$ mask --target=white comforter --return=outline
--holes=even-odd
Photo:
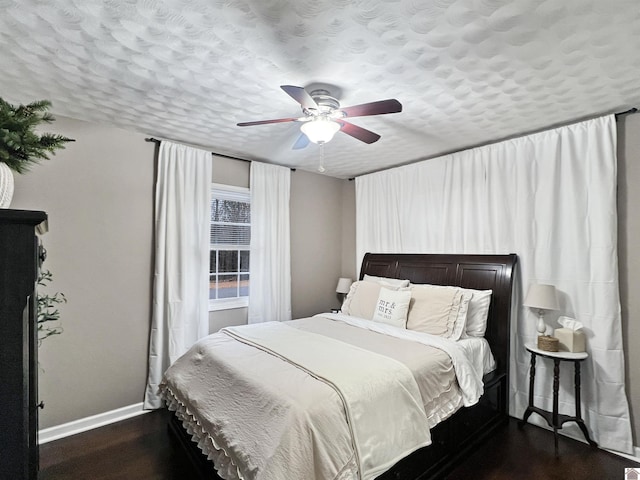
[[[362,328],[398,338],[416,342],[425,345],[435,347],[447,353],[452,360],[458,382],[462,392],[465,406],[475,405],[483,392],[482,378],[483,374],[483,365],[478,362],[472,362],[467,351],[457,343],[441,337],[410,330],[402,329],[389,325],[358,318],[342,314],[324,314],[320,316],[344,322]]]
[[[392,359],[319,335],[276,323],[226,329],[200,341],[168,370],[162,388],[170,408],[176,410],[201,447],[216,464],[222,478],[265,479],[369,479],[379,475],[408,453],[431,442],[414,379],[404,365]],[[414,340],[450,351],[466,405],[474,403],[482,392],[481,378],[454,343],[420,334]],[[344,321],[360,328],[376,328],[386,335],[415,337],[412,333],[382,326],[340,315],[326,315],[336,321]],[[383,382],[395,384],[396,388],[391,388]]]
[[[360,476],[364,480],[372,479],[387,470],[401,458],[421,447],[430,444],[430,434],[418,387],[409,369],[401,363],[387,357],[320,335],[303,331],[278,322],[270,322],[249,327],[238,327],[223,329],[223,333],[229,334],[240,341],[257,347],[290,363],[333,388],[341,398]],[[327,443],[324,448],[329,449],[333,443],[332,438],[318,438],[314,441]],[[288,464],[279,479],[291,475]],[[344,426],[344,421],[341,425],[330,425],[327,429],[338,429]]]

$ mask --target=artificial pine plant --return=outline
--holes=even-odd
[[[51,123],[55,118],[47,111],[52,103],[46,100],[37,101],[24,105],[15,106],[0,98],[0,162],[6,163],[9,168],[17,173],[21,174],[29,170],[31,166],[44,159],[49,159],[49,154],[54,154],[57,149],[64,148],[64,144],[73,140],[58,134],[45,133],[40,135],[33,130],[41,123]]]

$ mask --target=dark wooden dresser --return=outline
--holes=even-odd
[[[0,403],[4,413],[0,416],[0,480],[36,479],[38,470],[38,403],[37,384],[38,362],[37,358],[38,340],[35,288],[41,256],[36,230],[46,231],[47,216],[45,212],[0,209]]]

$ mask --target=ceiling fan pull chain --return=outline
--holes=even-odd
[[[318,169],[318,172],[323,173],[325,172],[324,161],[324,144],[320,144],[320,157]]]

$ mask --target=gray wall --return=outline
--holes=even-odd
[[[291,203],[290,208],[291,226],[292,318],[301,318],[325,311],[340,305],[334,289],[340,276],[355,277],[355,183],[298,170],[291,173]],[[213,182],[244,187],[249,187],[250,163],[214,157]],[[225,326],[247,323],[247,308],[210,312],[210,331],[214,332]]]
[[[145,142],[143,135],[72,120],[60,117],[45,130],[63,134],[77,140],[51,159],[33,168],[31,172],[15,178],[15,193],[11,208],[42,210],[48,212],[50,231],[42,238],[49,255],[43,267],[53,272],[52,290],[65,293],[69,302],[60,308],[64,333],[45,340],[40,349],[40,397],[46,405],[39,418],[42,428],[141,402],[146,377],[151,295],[151,271],[152,257],[154,144]]]
[[[342,276],[356,280],[355,276],[357,271],[356,248],[356,216],[355,207],[356,203],[355,194],[355,181],[343,182],[342,195],[342,207],[343,211],[342,220]]]
[[[16,177],[16,189],[12,208],[46,210],[50,218],[50,231],[42,238],[50,254],[45,266],[54,273],[53,289],[64,292],[70,301],[62,307],[64,334],[46,340],[40,348],[40,397],[47,405],[41,415],[41,429],[142,401],[146,378],[148,334],[150,318],[153,213],[154,145],[144,141],[144,135],[60,117],[47,130],[75,138],[76,142],[24,175]],[[298,170],[292,174],[291,209],[292,270],[293,317],[310,315],[339,305],[334,289],[338,276],[355,276],[355,184]],[[632,115],[619,122],[619,231],[620,281],[628,397],[631,403],[635,445],[640,431],[640,317],[640,296],[635,295],[634,286],[640,284],[640,251],[635,243],[640,236],[640,217],[635,213],[640,200],[640,115]],[[214,182],[248,186],[249,163],[214,158]],[[215,331],[224,325],[246,323],[246,308],[211,313],[211,330]]]
[[[342,186],[346,181],[298,170],[292,174],[290,211],[291,219],[291,264],[292,286],[292,318],[305,317],[339,307],[339,302],[335,289],[342,270]]]
[[[45,210],[49,215],[50,231],[42,238],[50,254],[45,266],[55,274],[51,290],[64,292],[70,301],[61,308],[64,333],[44,341],[40,349],[40,397],[47,404],[40,417],[40,427],[44,428],[141,402],[147,375],[147,354],[152,284],[154,144],[144,141],[145,135],[60,117],[45,130],[75,138],[75,142],[27,174],[16,177],[16,190],[11,208]],[[355,202],[343,210],[343,186],[349,182],[307,172],[292,172],[291,191],[292,308],[294,316],[308,316],[336,306],[335,287],[337,280],[343,273],[343,248],[342,229],[344,216],[355,215]],[[248,187],[250,163],[214,157],[213,182]],[[246,308],[210,313],[210,329],[216,331],[223,326],[246,323]]]
[[[618,121],[618,194],[620,290],[627,393],[630,404],[634,437],[634,445],[639,446],[640,424],[640,297],[637,292],[640,281],[640,216],[637,211],[640,204],[640,114],[621,117]]]

